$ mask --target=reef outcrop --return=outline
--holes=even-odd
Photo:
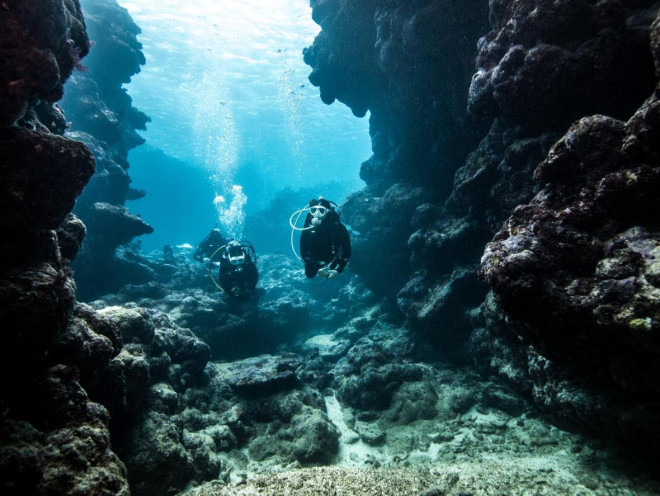
[[[109,337],[93,334],[71,357],[59,357],[57,351],[62,335],[67,333],[75,311],[75,286],[69,264],[76,254],[84,235],[84,226],[70,212],[77,197],[94,172],[94,157],[84,144],[59,136],[65,127],[62,114],[55,103],[62,95],[63,84],[90,48],[78,0],[26,2],[10,0],[3,3],[0,34],[0,199],[3,233],[0,255],[0,325],[3,330],[0,340],[1,409],[0,430],[0,477],[5,494],[129,494],[125,467],[110,447],[108,410],[90,398],[82,383],[100,372],[107,364],[114,349]],[[95,354],[94,365],[83,372],[84,351]]]
[[[660,300],[658,215],[660,204],[656,193],[660,184],[659,156],[660,106],[657,96],[653,94],[626,123],[600,114],[579,119],[552,148],[547,157],[535,170],[534,177],[543,187],[530,203],[518,206],[486,248],[482,261],[484,277],[492,287],[497,301],[512,319],[523,324],[517,331],[565,373],[575,389],[608,397],[608,407],[595,408],[586,424],[654,457],[660,446],[660,437],[654,419],[660,409],[660,392],[657,387],[658,370]],[[560,418],[572,418],[563,411],[575,407],[571,399],[564,402],[558,392],[565,388],[541,372],[536,384],[549,382],[557,392],[543,394],[546,405]],[[660,35],[656,22],[653,37]],[[632,439],[629,429],[634,429],[636,436]]]
[[[142,283],[154,278],[154,274],[146,267],[117,248],[127,244],[136,237],[154,231],[143,219],[131,213],[125,205],[127,201],[142,198],[147,192],[132,188],[129,173],[128,151],[145,142],[136,130],[145,130],[149,117],[133,107],[131,98],[123,88],[146,62],[137,38],[141,30],[133,21],[128,12],[114,0],[95,0],[82,3],[88,34],[94,45],[84,62],[85,70],[77,73],[67,82],[64,96],[60,104],[65,111],[70,126],[65,136],[84,142],[93,151],[96,161],[96,172],[77,201],[74,212],[87,225],[87,234],[80,253],[73,266],[78,287],[78,298],[85,301],[119,289],[127,283]]]
[[[652,192],[657,188],[657,100],[657,55],[657,3],[652,1],[586,1],[502,0],[487,2],[426,1],[422,2],[312,2],[313,16],[323,31],[304,55],[312,70],[310,81],[319,87],[323,102],[343,101],[359,116],[369,111],[373,156],[363,164],[361,175],[368,187],[349,198],[343,208],[348,223],[357,231],[352,267],[376,294],[387,297],[404,316],[406,325],[434,347],[421,355],[466,364],[475,360],[482,370],[496,370],[561,424],[618,440],[627,450],[655,459],[660,436],[650,420],[658,408],[657,342],[654,336],[658,314],[656,271],[658,204]],[[360,19],[364,28],[355,34],[355,19]]]

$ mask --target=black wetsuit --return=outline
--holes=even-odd
[[[348,262],[351,255],[351,245],[349,233],[346,228],[340,221],[338,214],[331,209],[319,224],[310,229],[302,230],[300,241],[300,252],[305,264],[305,273],[308,278],[313,278],[322,266],[341,273]],[[313,217],[308,213],[304,224],[304,228],[311,226]]]
[[[257,268],[253,260],[246,254],[244,263],[237,265],[232,265],[227,255],[224,253],[220,261],[219,278],[220,285],[223,290],[232,297],[241,298],[247,298],[252,295],[258,281],[259,276]]]
[[[194,259],[203,262],[205,258],[208,259],[221,247],[227,244],[228,240],[222,235],[219,229],[214,228],[199,244],[193,256]]]

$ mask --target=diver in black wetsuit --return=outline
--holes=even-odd
[[[232,240],[224,247],[220,260],[219,277],[219,286],[230,296],[241,299],[249,298],[254,292],[259,276],[256,264],[256,253],[251,243],[245,241],[239,242]]]
[[[209,260],[219,248],[227,244],[228,241],[218,228],[214,228],[199,244],[193,256],[195,260],[202,262]]]
[[[306,217],[300,240],[300,253],[305,265],[305,275],[309,278],[313,278],[317,273],[329,279],[333,278],[343,271],[351,255],[351,244],[349,234],[345,226],[341,223],[338,212],[333,203],[319,196],[319,200],[311,200],[306,207],[309,211]]]

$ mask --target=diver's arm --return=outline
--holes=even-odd
[[[303,231],[301,234],[299,246],[300,251],[300,255],[303,260],[307,260],[311,259],[311,252],[309,240],[309,234],[307,231]]]
[[[348,259],[341,258],[340,256],[336,256],[331,263],[327,266],[329,270],[334,270],[340,273],[341,273],[347,264],[348,263]]]
[[[341,273],[347,264],[351,254],[351,248],[350,237],[347,230],[343,224],[337,224],[335,235],[336,243],[335,242],[336,249],[336,253],[334,258],[328,266],[330,270],[335,270],[340,273]]]

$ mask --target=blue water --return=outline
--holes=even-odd
[[[139,37],[147,63],[126,87],[135,107],[149,115],[152,120],[143,136],[148,143],[130,152],[132,187],[148,190],[147,196],[127,205],[154,227],[155,233],[141,238],[144,250],[159,249],[165,244],[197,243],[215,223],[236,237],[241,237],[245,216],[261,209],[282,189],[317,188],[322,195],[322,184],[333,181],[342,185],[334,201],[341,202],[346,195],[365,186],[359,178],[359,165],[371,155],[367,118],[358,119],[342,104],[325,105],[320,101],[319,91],[306,80],[311,69],[302,62],[302,49],[310,45],[321,28],[311,20],[311,11],[307,0],[207,0],[183,3],[178,0],[119,0],[143,31]]]

